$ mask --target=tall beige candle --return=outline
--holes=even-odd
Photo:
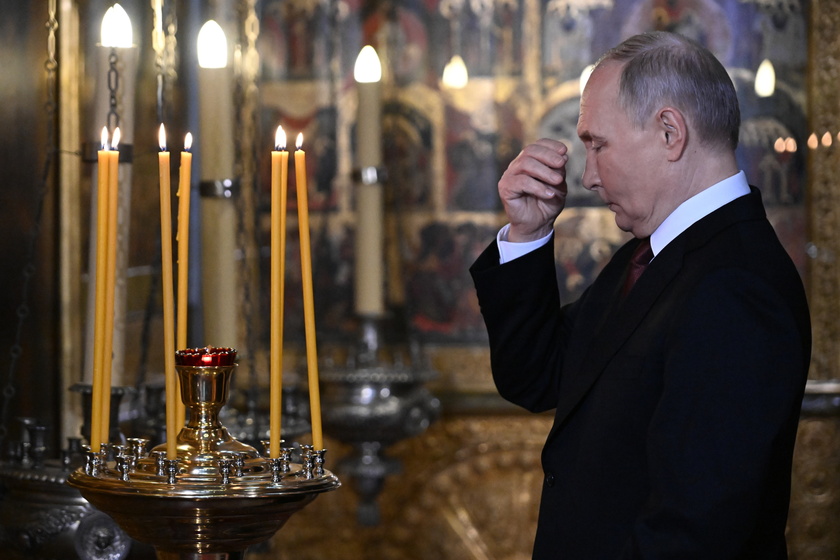
[[[199,136],[200,160],[200,175],[202,180],[230,179],[234,169],[233,125],[234,121],[233,80],[232,68],[228,64],[228,50],[226,37],[222,28],[215,20],[209,20],[201,28],[197,39],[200,131]]]
[[[381,66],[375,50],[369,44],[361,50],[355,65],[354,76],[357,83],[358,103],[356,131],[357,164],[361,172],[362,179],[356,188],[355,289],[355,311],[359,316],[379,317],[384,313],[383,192],[377,173],[382,161],[381,94]]]
[[[209,20],[202,26],[197,39],[200,131],[199,140],[200,177],[202,189],[200,198],[202,263],[202,303],[205,343],[214,346],[238,348],[239,314],[236,255],[237,219],[235,200],[230,197],[232,190],[228,188],[204,188],[211,186],[222,187],[224,180],[234,180],[234,131],[233,73],[228,61],[228,45],[223,29],[215,20]]]

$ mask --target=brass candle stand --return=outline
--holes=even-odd
[[[362,336],[358,351],[346,365],[327,368],[321,375],[325,408],[324,425],[328,433],[339,441],[353,446],[352,452],[339,461],[339,470],[350,478],[350,485],[358,495],[357,521],[363,526],[375,526],[381,521],[377,499],[384,486],[386,477],[399,473],[402,467],[399,461],[386,455],[386,448],[400,440],[422,434],[440,415],[440,402],[424,385],[436,376],[417,345],[411,345],[407,357],[397,345],[385,346],[382,342],[383,325],[375,319],[366,318],[362,322]]]
[[[133,439],[126,445],[103,445],[98,452],[87,451],[85,466],[69,474],[68,484],[77,488],[85,499],[112,518],[135,540],[153,545],[160,560],[241,560],[249,546],[265,541],[284,525],[290,516],[310,503],[320,493],[336,489],[341,485],[338,478],[324,468],[324,450],[317,450],[305,445],[281,449],[278,458],[271,458],[267,447],[262,456],[256,449],[233,438],[219,420],[219,413],[227,400],[231,377],[236,365],[176,365],[181,387],[181,397],[188,410],[188,421],[177,436],[176,458],[168,458],[165,443],[146,452],[147,440]]]

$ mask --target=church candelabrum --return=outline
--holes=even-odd
[[[352,445],[353,452],[339,461],[339,471],[349,476],[360,501],[357,511],[359,524],[371,526],[379,523],[379,510],[376,500],[387,476],[399,473],[402,467],[398,461],[384,454],[385,448],[400,440],[422,434],[440,415],[440,401],[423,385],[434,378],[435,372],[426,365],[416,347],[406,359],[394,348],[386,348],[381,343],[381,325],[372,319],[362,324],[362,343],[358,352],[345,367],[330,367],[322,371],[321,378],[325,430],[339,441]]]
[[[60,461],[47,456],[45,436],[48,427],[34,418],[18,418],[21,424],[20,440],[7,442],[7,456],[0,463],[0,546],[3,558],[18,560],[34,558],[72,558],[91,527],[95,526],[100,539],[98,551],[115,558],[123,558],[131,544],[123,532],[111,522],[106,525],[90,518],[95,512],[76,490],[68,487],[65,483],[73,465],[82,465],[82,438],[72,438],[67,449],[62,450]]]
[[[177,366],[183,402],[188,410],[188,421],[177,436],[176,456],[170,457],[164,444],[147,451],[146,440],[134,439],[127,445],[102,445],[98,452],[87,450],[84,466],[69,475],[67,482],[95,507],[112,517],[133,539],[153,545],[160,560],[242,560],[247,547],[267,540],[295,513],[312,501],[320,493],[340,487],[338,478],[324,468],[324,451],[303,444],[280,448],[279,457],[272,457],[267,443],[263,454],[232,437],[219,420],[219,412],[226,401],[235,364],[205,366],[181,364]]]
[[[67,485],[67,478],[73,470],[84,463],[83,437],[68,437],[68,446],[60,451],[60,459],[49,456],[46,437],[50,427],[31,417],[18,418],[21,428],[18,440],[5,441],[6,449],[0,465],[0,545],[3,559],[20,560],[40,558],[79,558],[86,560],[96,558],[129,559],[145,557],[143,547],[129,538],[110,518],[98,512],[80,495],[79,491]],[[127,388],[113,387],[111,395],[112,424],[115,428],[111,435],[114,441],[126,441],[116,424],[118,406]],[[70,390],[83,395],[83,406],[90,410],[90,385],[77,384]],[[89,426],[82,426],[82,432],[86,440]]]

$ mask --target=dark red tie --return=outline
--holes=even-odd
[[[628,270],[622,290],[622,296],[626,296],[647,267],[653,257],[650,241],[649,237],[641,240],[634,252],[629,263]]]

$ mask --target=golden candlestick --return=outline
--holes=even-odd
[[[219,413],[227,399],[231,378],[235,369],[235,350],[208,348],[178,352],[182,400],[189,411],[189,421],[177,437],[177,459],[166,459],[165,445],[158,446],[149,453],[137,447],[119,446],[88,453],[86,465],[71,474],[67,480],[93,505],[110,516],[134,539],[155,546],[159,560],[188,560],[200,557],[204,560],[242,560],[247,547],[270,538],[295,513],[312,501],[320,493],[336,489],[341,485],[337,477],[323,468],[324,451],[300,446],[300,461],[292,461],[293,448],[285,448],[278,458],[263,457],[257,450],[234,439],[219,420]]]

